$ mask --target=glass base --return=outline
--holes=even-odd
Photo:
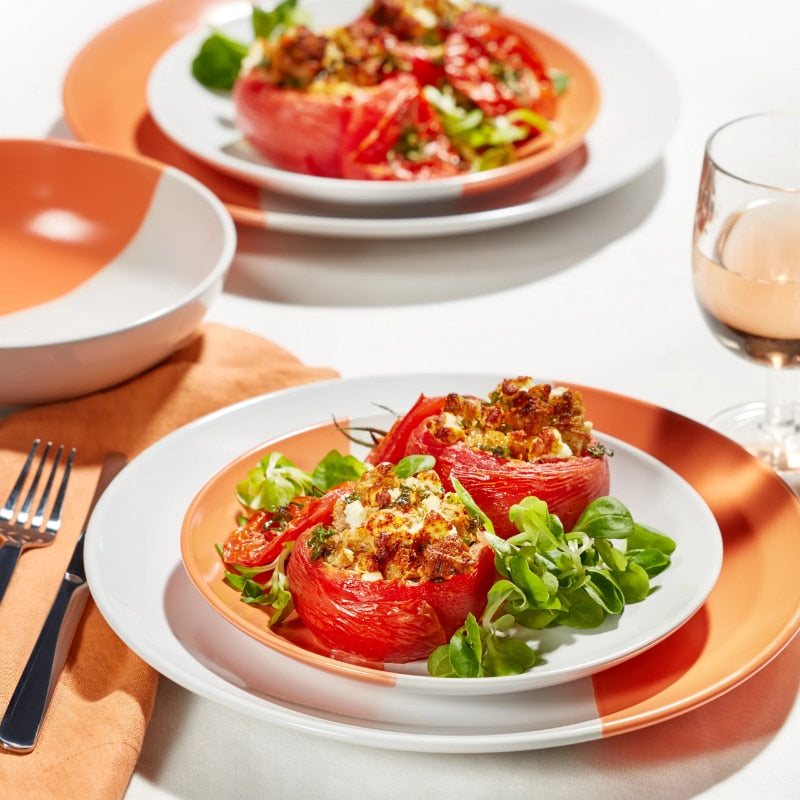
[[[773,468],[800,495],[800,426],[797,422],[789,421],[783,424],[769,423],[766,414],[766,404],[762,402],[753,402],[733,407],[717,414],[708,422],[711,427],[735,441]]]

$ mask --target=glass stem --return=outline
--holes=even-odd
[[[776,368],[768,368],[767,374],[765,419],[763,424],[765,432],[769,434],[778,442],[800,431],[800,426],[797,416],[797,371],[792,368]]]

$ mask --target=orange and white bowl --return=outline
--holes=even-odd
[[[175,169],[144,158],[125,156],[68,141],[0,139],[0,169],[5,187],[0,196],[0,406],[31,404],[73,397],[115,385],[151,367],[187,342],[220,291],[236,249],[236,229],[224,205],[198,181]]]

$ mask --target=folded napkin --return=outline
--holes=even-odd
[[[85,518],[105,452],[119,450],[130,459],[175,428],[226,405],[270,391],[335,376],[332,370],[306,366],[281,348],[254,335],[217,324],[205,324],[191,343],[151,370],[120,386],[78,399],[18,411],[0,421],[0,505],[5,500],[35,437],[78,448],[61,526],[53,545],[23,553],[0,608],[0,714],[4,711],[48,611]],[[123,796],[136,763],[155,698],[158,674],[123,645],[90,600],[78,629],[35,749],[30,754],[0,753],[0,798],[110,800]]]

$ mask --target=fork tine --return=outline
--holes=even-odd
[[[34,457],[40,443],[40,439],[35,439],[20,473],[5,504],[0,512],[0,518],[10,520],[13,515],[13,511],[23,487],[31,466]]]
[[[61,514],[72,466],[76,454],[76,450],[73,446],[69,453],[60,485],[48,520],[46,526],[47,531],[54,533],[59,529],[61,521]],[[52,472],[55,473],[55,464]]]
[[[24,524],[28,519],[30,509],[44,469],[45,463],[51,447],[52,443],[48,442],[43,452],[38,466],[26,497],[15,521],[18,524]]]
[[[63,445],[60,445],[57,450],[50,473],[48,477],[33,518],[31,520],[31,527],[35,528],[39,528],[43,522],[45,509],[53,484],[55,476],[63,451]],[[23,522],[21,521],[18,516],[18,522]]]

